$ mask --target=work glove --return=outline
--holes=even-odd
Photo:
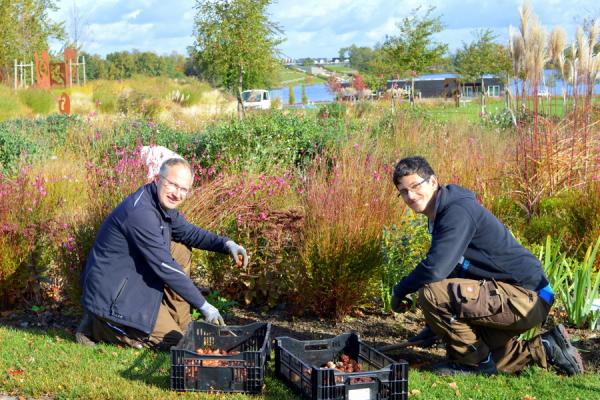
[[[394,287],[392,291],[391,306],[392,310],[397,313],[403,313],[407,311],[411,308],[412,304],[412,300],[405,295],[402,291],[398,283]]]
[[[241,246],[231,240],[230,240],[225,243],[225,246],[230,255],[238,267],[246,267],[248,263],[248,258],[246,250]]]
[[[225,325],[224,321],[217,308],[213,306],[206,300],[202,307],[200,307],[200,311],[203,315],[206,322],[211,323],[216,325],[220,325],[224,326]]]

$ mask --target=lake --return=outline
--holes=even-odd
[[[306,85],[305,88],[309,103],[320,102],[318,103],[326,102],[330,102],[334,101],[334,96],[330,93],[326,84],[314,84],[310,85]],[[282,88],[274,89],[270,90],[271,96],[272,99],[279,98],[282,104],[288,104],[289,96],[289,90],[287,86]],[[293,90],[296,103],[302,103],[302,92],[301,85],[293,86]]]

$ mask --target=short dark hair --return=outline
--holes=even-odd
[[[398,186],[402,177],[409,175],[416,174],[425,179],[430,179],[428,178],[435,174],[432,168],[425,158],[418,156],[414,156],[401,159],[396,165],[393,175],[393,182],[395,186]]]
[[[185,160],[182,158],[169,158],[163,162],[160,168],[159,173],[160,177],[165,177],[169,168],[176,165],[181,165],[187,167],[191,172],[191,167],[189,163]]]

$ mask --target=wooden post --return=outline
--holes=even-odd
[[[15,58],[14,63],[14,90],[18,89],[17,88],[17,78],[18,80],[17,73],[17,61]]]

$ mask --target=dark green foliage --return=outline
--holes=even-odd
[[[54,114],[44,118],[32,119],[20,119],[5,121],[0,124],[0,171],[7,172],[13,171],[18,168],[21,157],[25,157],[26,160],[32,160],[38,157],[46,157],[57,147],[65,144],[69,129],[82,123],[78,116]]]
[[[194,135],[183,131],[179,131],[162,124],[149,121],[143,119],[126,121],[119,125],[114,127],[115,145],[122,148],[133,149],[139,146],[154,144],[164,146],[191,160],[191,158],[194,147],[193,143],[194,139]]]
[[[227,123],[219,123],[208,127],[205,133],[197,137],[197,146],[196,155],[206,167],[213,167],[219,170],[226,168],[231,171],[244,171],[265,172],[275,168],[286,168],[292,166],[297,166],[301,167],[314,158],[328,144],[334,144],[343,136],[344,132],[339,122],[334,119],[317,119],[314,114],[305,114],[295,113],[285,114],[281,112],[275,111],[271,113],[261,113],[250,116],[243,120],[232,120]]]
[[[422,216],[417,216],[410,214],[405,217],[399,225],[384,229],[384,234],[382,242],[382,249],[384,256],[384,265],[381,283],[381,298],[384,311],[389,312],[391,309],[390,303],[391,299],[391,291],[394,285],[411,272],[425,256],[429,247],[431,240],[427,228],[427,220]]]

